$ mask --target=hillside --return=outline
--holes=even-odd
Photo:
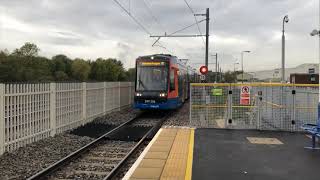
[[[311,68],[315,68],[317,74],[318,72],[319,74],[319,64],[315,63],[305,63],[293,68],[286,68],[285,73],[287,80],[290,76],[290,74],[295,73],[308,73],[308,69]],[[281,78],[281,70],[279,69],[274,69],[272,70],[258,71],[254,72],[255,74],[255,78],[262,80],[266,79],[275,78]]]

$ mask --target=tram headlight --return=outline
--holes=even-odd
[[[136,96],[141,97],[142,95],[142,93],[136,93]]]
[[[162,97],[166,97],[167,94],[165,93],[160,93],[159,96]]]

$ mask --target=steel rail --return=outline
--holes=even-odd
[[[105,139],[104,138],[120,129],[121,128],[140,118],[142,114],[139,114],[139,115],[121,124],[115,128],[109,131],[103,135],[86,145],[82,147],[74,152],[63,158],[46,168],[34,175],[28,178],[27,180],[34,180],[43,179],[47,176],[52,174],[52,173],[56,172],[56,170],[68,163],[72,160],[78,157],[83,153],[89,151],[91,147],[95,146],[97,144],[101,141]]]
[[[158,130],[161,126],[163,122],[167,119],[169,115],[167,115],[163,117],[162,116],[161,121],[160,121],[149,130],[140,140],[128,153],[117,165],[117,166],[113,168],[113,170],[102,180],[109,180],[113,178],[125,163],[136,150],[141,146],[143,142],[145,142],[148,137],[152,135],[153,132]]]

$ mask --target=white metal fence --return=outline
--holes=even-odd
[[[190,98],[191,96],[190,111],[190,120],[191,124],[197,127],[214,128],[247,129],[273,130],[292,131],[300,131],[303,123],[316,123],[318,119],[318,115],[319,85],[304,85],[259,83],[245,84],[227,84],[222,83],[218,84],[210,83],[196,83],[191,85]]]
[[[114,110],[118,110],[122,107],[130,105],[133,101],[134,85],[130,82],[102,82],[98,83],[58,83],[24,84],[0,84],[0,155],[7,151],[11,151],[30,143],[77,127],[87,123],[98,117]]]

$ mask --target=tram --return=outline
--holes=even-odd
[[[198,82],[199,76],[194,69],[193,69],[184,62],[180,60],[175,56],[168,54],[153,54],[155,55],[141,56],[136,59],[136,75],[135,86],[134,107],[138,109],[143,109],[147,110],[154,109],[158,109],[162,110],[169,109],[176,109],[180,107],[189,97],[189,84],[192,82]]]

